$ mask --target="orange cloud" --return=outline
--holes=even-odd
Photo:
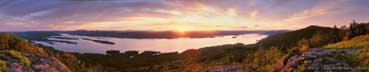
[[[333,10],[341,4],[347,2],[345,1],[350,1],[348,0],[333,0],[335,1],[329,0],[329,2],[321,2],[320,4],[313,7],[309,9],[307,9],[299,13],[297,13],[293,15],[286,19],[284,20],[287,21],[296,21],[305,19],[317,16],[328,14],[334,12]]]

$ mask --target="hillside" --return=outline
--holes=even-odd
[[[3,72],[9,72],[7,71],[16,72],[34,72],[32,71],[40,72],[46,71],[57,72],[72,72],[69,68],[56,58],[47,54],[43,49],[36,46],[30,44],[26,41],[17,37],[17,36],[11,34],[1,33],[0,34],[0,71]]]
[[[349,40],[336,43],[337,44],[330,44],[325,46],[325,48],[369,48],[369,35],[364,35],[356,37],[355,37]]]
[[[324,48],[310,48],[305,52],[304,52],[300,55],[291,55],[283,57],[282,60],[286,62],[284,62],[280,61],[275,68],[275,70],[288,71],[329,71],[327,70],[334,71],[358,71],[365,72],[369,70],[368,68],[369,60],[369,48],[368,50],[369,44],[368,45],[369,39],[369,35],[362,35],[349,39],[351,40],[342,41],[337,43],[325,45]]]
[[[274,47],[279,47],[284,49],[285,50],[290,50],[284,48],[289,48],[296,47],[298,42],[303,39],[306,39],[311,40],[314,38],[315,38],[315,42],[310,46],[315,47],[319,47],[326,44],[333,43],[343,40],[343,37],[344,31],[339,29],[327,27],[314,26],[310,26],[299,30],[289,32],[270,36],[261,40],[257,43],[256,44],[262,47],[267,47],[265,48],[276,46]]]

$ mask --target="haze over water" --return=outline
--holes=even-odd
[[[255,34],[247,34],[236,36],[220,36],[212,38],[188,38],[166,39],[138,39],[120,38],[98,37],[79,36],[75,35],[62,34],[62,37],[79,38],[78,40],[66,40],[69,41],[76,42],[79,44],[70,44],[64,43],[54,42],[54,44],[51,44],[44,42],[35,41],[35,43],[39,43],[47,46],[51,46],[59,50],[71,52],[88,53],[96,53],[103,54],[108,50],[120,50],[121,52],[134,50],[142,52],[143,51],[150,51],[171,52],[181,52],[188,49],[197,49],[199,48],[213,46],[227,44],[234,44],[238,43],[249,44],[255,43],[259,40],[263,38],[267,37],[267,35]],[[104,44],[98,43],[91,41],[80,39],[82,38],[86,38],[99,40],[103,40],[112,42],[116,43],[114,45]],[[65,39],[61,39],[49,38],[51,40],[63,40]]]

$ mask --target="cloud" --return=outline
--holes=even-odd
[[[337,10],[339,6],[337,5],[341,5],[341,4],[346,2],[349,0],[336,0],[334,1],[331,0],[327,1],[319,2],[321,3],[313,7],[302,11],[298,13],[296,13],[288,18],[284,20],[287,21],[295,21],[302,20],[310,18],[317,16],[319,16],[332,13],[333,12],[335,12],[336,8]]]
[[[249,12],[249,16],[250,18],[254,18],[258,16],[259,11],[258,10],[254,10],[254,11]]]

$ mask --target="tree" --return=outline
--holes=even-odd
[[[342,40],[344,41],[349,40],[349,32],[347,31],[343,31],[343,35]]]
[[[310,45],[314,46],[318,46],[323,43],[321,43],[322,41],[323,35],[321,35],[321,32],[319,32],[315,33],[312,37],[313,38],[310,38],[309,42],[310,40]]]
[[[369,23],[358,23],[354,20],[350,25],[349,30],[350,38],[361,35],[364,35],[369,34]]]

